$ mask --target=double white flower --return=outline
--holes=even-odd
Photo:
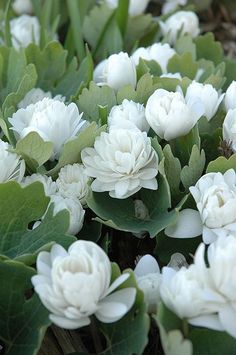
[[[168,40],[170,44],[175,44],[178,35],[182,36],[186,34],[190,35],[194,38],[195,37],[197,37],[200,32],[199,25],[199,21],[197,16],[194,12],[188,11],[179,11],[170,16],[165,22],[160,21],[160,24],[163,35],[168,37]]]
[[[94,314],[101,322],[108,323],[117,321],[125,315],[130,309],[135,301],[136,289],[129,287],[113,292],[118,287],[130,277],[128,273],[123,274],[119,277],[111,284],[111,264],[108,257],[105,253],[99,246],[92,242],[79,240],[73,243],[67,251],[57,243],[53,246],[50,253],[46,252],[40,252],[37,259],[37,268],[38,274],[32,277],[32,282],[36,291],[45,307],[51,312],[50,317],[51,321],[60,327],[67,329],[75,329],[90,324],[90,316]]]
[[[186,135],[192,129],[199,119],[204,113],[204,107],[201,101],[197,97],[186,99],[180,88],[179,92],[172,92],[162,89],[157,89],[148,99],[146,107],[146,117],[147,121],[151,127],[160,138],[163,138],[168,141],[178,137]]]
[[[25,137],[29,132],[37,132],[44,141],[49,141],[53,143],[53,153],[50,160],[58,159],[62,148],[65,143],[72,138],[74,138],[85,124],[87,122],[81,119],[82,114],[80,114],[77,106],[73,103],[66,105],[60,101],[48,98],[44,98],[43,100],[28,106],[24,109],[19,109],[9,120],[10,123],[17,139]]]
[[[194,263],[187,269],[184,267],[176,272],[172,269],[167,267],[163,269],[161,289],[161,298],[168,308],[169,308],[181,318],[186,318],[190,324],[197,326],[201,326],[221,331],[226,331],[232,336],[236,338],[236,283],[233,276],[236,270],[236,261],[235,257],[236,249],[236,240],[234,236],[229,236],[226,238],[219,238],[215,243],[211,244],[208,250],[208,262],[209,266],[206,266],[204,253],[205,249],[204,243],[200,245],[196,253]]]
[[[103,132],[95,141],[94,148],[84,148],[81,155],[83,163],[86,168],[86,172],[88,176],[95,178],[91,185],[92,190],[98,192],[108,191],[111,197],[123,199],[132,195],[142,188],[157,190],[157,183],[156,176],[158,172],[158,157],[151,145],[151,141],[147,134],[138,130],[113,129],[108,133]]]
[[[10,21],[10,30],[12,38],[12,43],[15,48],[18,49],[26,47],[31,43],[33,42],[34,43],[39,44],[40,40],[40,25],[37,17],[26,15],[22,15],[16,18],[15,18]]]
[[[167,66],[170,59],[171,58],[176,54],[176,52],[173,48],[172,49],[168,43],[163,44],[161,43],[156,43],[146,48],[142,47],[138,48],[132,55],[132,57],[136,65],[140,64],[139,63],[140,58],[144,59],[148,61],[154,60],[155,61],[159,64],[161,68],[163,73],[167,73]]]
[[[236,175],[234,169],[230,169],[224,173],[209,173],[201,177],[195,186],[190,187],[189,189],[195,200],[198,211],[187,209],[180,212],[179,218],[176,224],[165,229],[165,233],[169,236],[177,238],[190,238],[202,234],[204,243],[208,244],[214,242],[219,237],[225,237],[230,234],[236,236]]]
[[[5,142],[0,139],[0,183],[7,182],[5,181],[11,180],[15,180],[19,182],[21,181],[24,175],[25,171],[25,162],[16,154],[9,151],[12,147],[6,142]]]
[[[196,99],[195,98],[200,100],[204,106],[204,116],[206,116],[207,120],[210,121],[216,113],[219,107],[219,106],[223,99],[225,94],[220,95],[214,87],[210,84],[204,84],[193,81],[188,87],[186,93],[186,97],[185,95],[186,100],[192,99]]]
[[[141,131],[149,132],[148,131],[150,127],[146,119],[145,114],[145,110],[144,106],[138,103],[124,99],[121,105],[113,106],[110,113],[108,117],[108,125],[110,129],[113,128],[139,129]]]
[[[129,57],[127,53],[121,52],[117,54],[112,54],[109,58],[104,60],[98,64],[94,71],[93,78],[95,82],[99,85],[107,85],[117,91],[124,86],[131,85],[134,89],[136,86],[137,80],[136,67],[133,59]]]

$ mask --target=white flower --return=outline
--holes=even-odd
[[[83,225],[84,218],[85,212],[79,200],[74,198],[65,198],[60,195],[61,194],[57,194],[51,196],[50,204],[54,202],[54,207],[53,214],[55,215],[62,210],[66,210],[69,212],[70,220],[69,228],[67,232],[70,234],[75,235],[80,231]]]
[[[57,191],[57,186],[55,182],[53,181],[51,177],[37,173],[38,174],[33,174],[30,176],[25,177],[21,182],[22,187],[23,186],[26,186],[35,182],[40,182],[42,183],[44,187],[45,195],[50,197],[50,196],[54,195]]]
[[[13,10],[19,15],[26,14],[31,14],[33,12],[33,8],[31,0],[14,0],[13,4],[12,5]]]
[[[129,8],[128,11],[130,16],[133,17],[139,15],[141,15],[145,10],[150,0],[130,0],[129,4]],[[118,0],[105,0],[107,6],[113,9],[117,8],[118,4]]]
[[[44,251],[39,253],[37,260],[37,268],[38,274],[31,279],[35,289],[44,305],[51,313],[49,317],[54,324],[66,329],[74,329],[88,325],[90,321],[89,317],[94,314],[101,322],[110,323],[117,321],[125,315],[131,308],[135,300],[136,292],[136,288],[126,288],[112,292],[129,277],[128,273],[124,274],[119,277],[111,284],[111,265],[108,257],[105,253],[99,246],[92,242],[80,240],[75,242],[69,247],[68,252],[58,244],[53,245],[50,253]]]
[[[234,152],[236,152],[236,108],[234,109],[229,109],[223,123],[223,139],[230,144],[231,147]]]
[[[22,47],[27,47],[30,43],[35,42],[33,43],[39,44],[40,38],[40,25],[37,17],[26,15],[22,15],[16,18],[15,18],[10,21],[10,30],[12,38],[12,43],[14,48],[18,49]]]
[[[135,267],[134,271],[137,281],[139,287],[144,293],[144,299],[148,306],[148,313],[156,313],[158,304],[160,301],[160,288],[161,278],[160,269],[158,264],[156,260],[151,255],[147,254],[140,259]]]
[[[186,34],[191,35],[193,38],[198,36],[199,32],[200,32],[199,25],[199,21],[197,16],[194,12],[188,11],[179,11],[170,16],[165,22],[160,21],[160,24],[163,35],[168,37],[168,41],[172,44],[176,43],[177,36],[182,36]]]
[[[17,105],[18,108],[25,108],[31,104],[34,104],[44,99],[45,98],[50,98],[52,99],[52,93],[50,92],[44,92],[42,89],[38,88],[34,88],[30,90],[25,96]],[[56,95],[53,99],[56,100],[60,101],[65,102],[65,97],[64,97],[61,95]]]
[[[19,182],[21,181],[24,175],[25,171],[25,162],[16,154],[9,151],[7,151],[13,148],[8,144],[9,143],[2,141],[0,138],[0,183],[7,182],[5,181],[11,180],[15,180]]]
[[[187,268],[183,267],[177,271],[168,267],[164,267],[162,270],[162,281],[160,290],[161,298],[165,305],[182,319],[187,319],[190,324],[194,324],[203,319],[207,322],[207,327],[212,329],[221,330],[218,319],[216,314],[217,310],[217,295],[214,300],[209,279],[208,271],[204,262],[204,246],[202,243],[199,247],[195,256],[195,262]]]
[[[63,145],[69,140],[75,137],[87,121],[81,120],[82,113],[81,115],[76,104],[72,103],[67,106],[64,103],[54,99],[44,98],[43,100],[29,106],[25,109],[19,109],[9,120],[13,127],[11,128],[15,132],[16,138],[24,138],[29,132],[37,132],[44,141],[49,141],[53,143],[53,154],[50,160],[58,159]]]
[[[90,176],[95,178],[91,186],[92,190],[98,192],[108,191],[111,197],[123,199],[129,197],[138,191],[142,188],[157,190],[157,183],[156,176],[158,172],[158,157],[154,149],[152,148],[150,138],[148,138],[146,133],[134,130],[114,129],[107,133],[103,132],[95,141],[94,148],[87,148],[83,149],[81,156],[86,169],[86,173]]]
[[[186,5],[188,0],[165,0],[165,2],[162,8],[162,14],[165,14],[172,11],[176,9],[177,6],[179,5],[183,6]]]
[[[87,196],[89,190],[89,186],[88,184],[90,180],[88,176],[86,175],[85,171],[85,167],[81,164],[74,164],[72,165],[67,165],[62,168],[59,173],[58,179],[56,180],[56,184],[58,188],[60,195],[64,197],[73,198],[77,198],[82,205],[86,204],[85,200]]]
[[[149,128],[150,128],[149,125],[146,120],[145,114],[145,110],[144,106],[138,103],[124,99],[121,105],[113,106],[113,107],[108,117],[108,124],[109,128],[128,128],[133,129],[138,128],[139,130],[148,132]]]
[[[199,179],[195,186],[190,187],[189,189],[195,200],[198,211],[187,209],[180,212],[179,218],[176,224],[166,228],[165,233],[169,236],[176,238],[190,238],[202,234],[204,243],[208,244],[214,242],[219,237],[225,237],[230,234],[236,236],[236,175],[234,169],[229,169],[224,174],[218,173],[210,173],[206,174]]]
[[[130,85],[135,88],[137,80],[136,68],[135,64],[132,59],[128,55],[127,53],[121,52],[117,54],[112,54],[109,58],[104,60],[98,64],[94,71],[94,81],[99,85],[107,85],[114,89],[114,90],[118,90],[124,86]]]
[[[224,102],[226,110],[227,112],[230,109],[235,109],[236,107],[236,81],[232,81],[228,88],[227,89],[225,95]]]
[[[206,117],[209,122],[216,113],[218,109],[218,108],[224,97],[224,94],[220,95],[219,94],[215,88],[210,84],[204,84],[193,81],[188,87],[186,92],[186,96],[185,97],[187,100],[197,98],[203,103],[205,109],[205,113],[204,114]]]
[[[234,276],[236,271],[236,240],[234,236],[230,236],[226,238],[219,238],[216,242],[211,244],[208,250],[208,256],[209,268],[205,266],[204,254],[200,255],[202,267],[204,265],[207,271],[205,271],[208,287],[210,288],[210,292],[205,293],[205,301],[208,303],[215,304],[217,309],[218,323],[219,321],[218,330],[223,330],[227,332],[236,339],[236,280]],[[201,326],[210,327],[208,320],[200,316],[199,318],[194,320],[191,324]]]
[[[146,48],[142,47],[138,48],[132,55],[132,57],[136,65],[138,65],[139,61],[140,57],[141,58],[148,61],[153,60],[157,62],[160,66],[162,70],[163,73],[167,73],[167,65],[171,57],[172,58],[176,53],[176,51],[172,48],[171,48],[169,44],[165,43],[165,44],[160,43],[156,43]]]
[[[186,135],[192,129],[204,112],[204,108],[201,102],[197,99],[193,99],[185,100],[182,92],[170,92],[166,90],[162,89],[157,89],[149,98],[147,102],[146,109],[146,118],[148,122],[151,127],[159,137],[163,138],[168,141],[177,137]]]

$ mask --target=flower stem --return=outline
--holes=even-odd
[[[185,319],[183,319],[182,326],[183,334],[185,338],[187,338],[189,333],[189,328],[188,321]]]

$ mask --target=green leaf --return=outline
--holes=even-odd
[[[84,112],[84,118],[91,122],[92,121],[99,121],[99,110],[98,106],[106,106],[109,113],[111,109],[116,103],[116,96],[114,90],[107,86],[98,87],[94,82],[91,82],[88,89],[84,88],[78,99],[77,103],[81,112]]]
[[[51,142],[46,142],[41,138],[37,132],[30,132],[29,134],[22,139],[17,142],[15,150],[17,154],[21,155],[26,162],[30,169],[35,172],[38,167],[42,166],[45,162],[49,160],[53,152],[53,143]]]
[[[178,195],[179,193],[180,176],[181,170],[181,165],[179,159],[175,157],[174,156],[171,149],[170,145],[166,145],[163,150],[164,156],[165,157],[164,164],[166,176],[170,187],[171,193],[174,196]]]
[[[137,98],[137,102],[141,103],[146,104],[147,100],[158,87],[159,86],[155,84],[154,85],[152,76],[148,73],[147,73],[140,78],[137,84],[136,93],[137,95],[136,100]]]
[[[224,62],[226,67],[225,66],[225,71],[226,81],[223,88],[224,92],[226,90],[233,80],[236,80],[236,60],[234,59],[229,58],[225,58]]]
[[[140,47],[143,46],[147,46],[152,44],[153,42],[152,40],[155,35],[157,31],[157,23],[154,22],[152,17],[149,13],[145,15],[136,16],[132,17],[129,17],[127,25],[126,35],[125,36],[124,43],[125,49],[127,52],[131,52],[138,43]],[[149,43],[144,43],[146,38],[150,34],[152,35],[151,36],[148,42]]]
[[[188,337],[191,341],[193,345],[193,355],[207,355],[211,354],[218,355],[232,355],[236,353],[236,339],[232,337],[228,334],[224,332],[216,331],[204,328],[193,328]]]
[[[32,286],[30,279],[35,274],[35,270],[19,262],[8,260],[5,261],[0,261],[0,277],[1,281],[0,296],[0,311],[1,315],[0,320],[0,337],[1,343],[3,342],[6,354],[13,355],[21,355],[19,354],[29,355],[36,354],[38,351],[45,332],[47,327],[50,323],[48,316],[48,312],[41,303],[36,294],[28,299],[27,293],[30,294]]]
[[[154,237],[159,232],[165,228],[170,224],[174,223],[177,219],[179,207],[169,212],[167,211],[170,206],[170,200],[168,183],[164,177],[159,174],[158,183],[158,189],[155,191],[145,189],[141,189],[139,193],[141,199],[148,211],[148,216],[145,220],[140,218],[135,211],[135,203],[131,197],[124,199],[118,199],[112,198],[106,193],[95,193],[91,192],[86,200],[89,207],[98,217],[94,219],[101,223],[109,226],[115,229],[121,230],[138,234],[146,232],[150,233],[150,237]]]
[[[185,188],[186,189],[195,184],[201,176],[205,166],[205,154],[204,150],[201,150],[201,153],[199,149],[195,144],[192,149],[192,150],[188,165],[184,166],[181,172],[181,180]]]
[[[191,53],[193,59],[196,60],[196,46],[193,41],[193,38],[189,35],[178,37],[175,44],[175,49],[179,55],[181,55],[187,52]]]
[[[215,41],[213,33],[209,32],[201,36],[198,36],[195,40],[197,55],[197,59],[199,59],[203,58],[207,60],[210,60],[216,64],[220,64],[223,60],[223,51],[222,46],[219,42]]]
[[[181,330],[182,328],[182,320],[175,315],[172,311],[167,308],[163,302],[161,302],[158,307],[158,311],[157,315],[154,318],[157,322],[158,325],[161,324],[167,332],[177,329]]]
[[[31,223],[40,219],[44,214],[48,205],[49,198],[45,196],[43,185],[37,182],[23,188],[17,183],[11,180],[11,182],[0,184],[0,254],[4,255],[10,258],[20,260],[32,265],[38,252],[43,249],[48,248],[55,242],[67,247],[73,242],[75,238],[64,234],[68,231],[69,217],[67,211],[59,212],[54,218],[51,207],[39,227],[32,230],[28,227]]]
[[[146,312],[146,303],[145,305],[142,291],[137,289],[137,294],[134,306],[132,308],[121,320],[110,324],[100,323],[99,327],[104,334],[106,338],[107,342],[107,346],[106,350],[99,354],[104,355],[118,355],[122,354],[129,355],[135,354],[140,355],[142,354],[147,344],[148,340],[148,334],[150,323],[149,317]],[[126,270],[131,272],[129,279],[120,286],[119,289],[121,289],[128,287],[133,287],[137,288],[135,276],[131,270]],[[116,277],[119,276],[116,269]]]
[[[61,153],[59,160],[56,166],[47,173],[52,176],[56,176],[59,170],[64,166],[68,164],[81,163],[81,152],[83,148],[93,146],[96,137],[100,135],[101,132],[105,131],[106,126],[98,127],[95,122],[94,122],[86,128],[77,136],[73,139],[68,141],[64,146]]]
[[[232,169],[236,170],[236,154],[234,154],[228,159],[222,156],[218,157],[216,160],[212,161],[208,164],[206,172],[208,173],[213,172],[218,172],[225,173],[227,170],[232,168]]]
[[[68,67],[64,75],[60,79],[57,84],[52,91],[55,94],[60,94],[64,96],[69,100],[70,100],[72,96],[75,96],[79,94],[83,87],[86,87],[92,79],[93,75],[93,61],[90,53],[88,51],[87,55],[82,62],[78,68],[78,63],[76,58],[73,58]]]
[[[66,63],[67,51],[63,49],[60,43],[56,41],[47,44],[45,48],[42,50],[36,45],[32,43],[25,50],[26,55],[28,63],[32,63],[35,65],[38,75],[37,86],[46,91],[52,89],[65,72],[66,68]]]
[[[170,59],[167,66],[168,72],[173,73],[177,73],[177,72],[181,74],[181,76],[185,76],[191,79],[194,79],[196,75],[198,69],[198,65],[196,61],[194,61],[194,60],[191,53],[187,52],[181,55],[176,54],[172,57]]]

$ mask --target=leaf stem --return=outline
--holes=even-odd
[[[97,354],[101,353],[103,349],[100,337],[98,332],[98,328],[97,327],[95,318],[93,316],[89,318],[91,319],[90,328],[91,332],[95,349],[96,353]]]

